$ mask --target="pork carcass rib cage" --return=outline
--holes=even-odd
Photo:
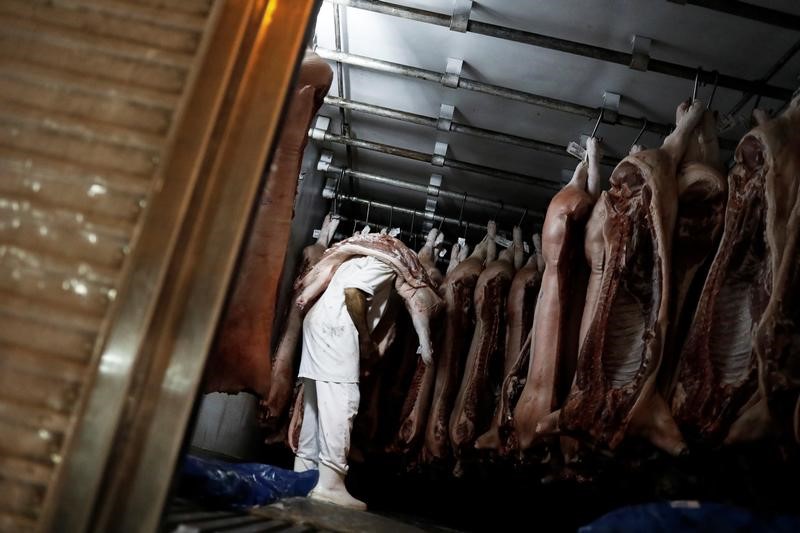
[[[794,256],[797,222],[793,215],[797,197],[799,116],[796,99],[783,115],[769,122],[763,114],[756,114],[762,123],[740,141],[728,180],[728,200],[721,243],[710,269],[679,362],[680,366],[672,401],[672,412],[686,434],[713,444],[754,439],[763,435],[772,423],[768,408],[770,403],[784,421],[792,418],[793,405],[781,393],[795,388],[786,377],[796,353],[792,339],[797,335],[793,314],[797,307],[791,297]]]
[[[587,437],[596,444],[614,448],[629,434],[637,434],[649,439],[653,444],[671,454],[678,454],[685,450],[685,444],[656,385],[656,379],[661,363],[669,312],[671,245],[677,211],[677,169],[685,153],[692,133],[703,116],[703,104],[697,101],[690,105],[682,102],[676,128],[665,140],[661,148],[642,151],[626,157],[616,168],[611,177],[611,190],[603,197],[608,215],[603,230],[605,261],[599,297],[580,352],[574,383],[561,410],[552,414],[540,424],[539,431],[546,432],[557,426],[563,430]]]

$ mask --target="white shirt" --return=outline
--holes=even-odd
[[[358,333],[346,307],[345,300],[345,289],[352,288],[360,289],[368,295],[367,323],[371,331],[376,327],[384,312],[396,277],[395,271],[387,264],[371,256],[363,256],[347,260],[335,272],[326,290],[308,312],[303,323],[302,355],[298,377],[324,381],[347,383],[359,383],[359,342]]]

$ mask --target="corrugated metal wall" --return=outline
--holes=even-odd
[[[0,506],[0,530],[17,531],[35,528],[45,497],[61,459],[88,380],[92,373],[93,358],[111,310],[126,259],[135,241],[137,227],[160,168],[176,113],[185,97],[203,33],[208,29],[213,0],[3,0],[0,4],[0,282]]]

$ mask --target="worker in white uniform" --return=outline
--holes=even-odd
[[[350,435],[359,404],[359,378],[360,358],[366,361],[377,355],[377,345],[370,335],[385,311],[396,277],[395,271],[387,264],[371,256],[350,258],[338,268],[324,293],[308,312],[303,323],[302,353],[299,374],[304,383],[304,414],[294,466],[295,472],[319,468],[319,481],[308,497],[356,509],[366,509],[366,505],[350,495],[345,487],[344,479],[348,469],[347,458],[350,446]]]

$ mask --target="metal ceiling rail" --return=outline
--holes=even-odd
[[[333,10],[334,32],[334,38],[335,46],[337,51],[343,51],[343,27],[341,14],[342,6],[335,5]],[[340,97],[346,98],[344,79],[343,66],[341,62],[336,62],[337,90]],[[340,108],[340,133],[345,136],[351,136],[350,122],[348,114],[344,108]],[[348,165],[352,164],[353,158],[352,149],[348,146],[346,149],[346,154]]]
[[[474,33],[562,52],[621,65],[629,66],[633,58],[632,54],[606,48],[535,33],[477,21],[469,20],[467,26],[467,32]],[[403,6],[377,0],[326,0],[332,3],[440,26],[450,27],[452,16]],[[793,91],[784,88],[723,74],[719,74],[716,80],[719,86],[744,92],[754,93],[781,100],[787,100]],[[650,58],[646,70],[674,77],[693,81],[698,74],[698,68]],[[715,76],[710,72],[700,72],[700,81],[707,83],[715,81]],[[725,2],[713,2],[720,5]]]
[[[780,57],[760,79],[761,81],[766,82],[770,80],[775,75],[800,51],[800,39]],[[737,113],[751,100],[754,95],[751,93],[745,93],[735,105],[731,109],[728,113],[728,115],[733,115]]]
[[[361,139],[355,139],[326,132],[324,133],[312,133],[313,138],[324,141],[347,145],[427,163],[432,163],[435,154],[426,153]],[[543,178],[506,171],[490,167],[461,161],[445,157],[442,166],[485,175],[499,179],[515,182],[527,185],[533,185],[555,191],[560,189],[560,184]]]
[[[397,213],[402,213],[419,217],[421,221],[427,219],[436,222],[442,222],[462,228],[485,231],[488,227],[485,225],[477,224],[439,215],[427,213],[413,209],[385,203],[369,200],[356,196],[340,193],[336,195],[337,201],[341,201],[390,210]]]
[[[793,30],[800,30],[800,16],[736,0],[668,0],[677,4],[688,4],[764,23]]]
[[[508,99],[594,119],[599,115],[600,109],[570,102],[476,81],[464,78],[459,78],[458,87],[468,90],[501,97]],[[445,74],[438,72],[342,52],[337,52],[333,50],[317,47],[316,52],[320,57],[375,71],[398,75],[437,83],[441,83]],[[640,117],[635,117],[618,113],[616,123],[621,125],[652,132],[662,136],[668,135],[674,127],[670,124],[666,124]],[[736,148],[738,142],[727,139],[719,139],[720,147],[726,150],[732,150]]]
[[[460,77],[456,87],[476,92],[487,94],[546,108],[594,119],[598,116],[600,109],[571,102],[477,81]],[[315,51],[321,57],[328,60],[337,61],[361,68],[438,83],[442,83],[446,75],[440,72],[419,68],[353,54],[340,52],[324,48],[317,47]],[[645,126],[646,130],[663,136],[668,135],[672,129],[672,125],[661,123],[640,117],[626,115],[619,113],[617,120],[617,124],[639,129]]]
[[[486,139],[502,143],[514,145],[560,156],[572,157],[566,150],[565,146],[515,135],[472,126],[452,121],[449,131]],[[437,118],[354,101],[336,97],[326,96],[324,102],[329,105],[386,118],[392,119],[436,129],[438,122]],[[616,166],[620,159],[608,156],[604,156],[601,163],[611,166]]]
[[[424,232],[412,232],[406,229],[403,229],[395,224],[390,227],[383,225],[377,225],[358,217],[348,217],[343,215],[339,215],[340,220],[344,222],[353,222],[354,228],[359,225],[364,226],[371,225],[374,229],[376,226],[381,229],[385,228],[389,229],[396,228],[401,230],[397,237],[413,250],[418,251],[419,245],[425,243],[428,233]],[[450,239],[445,233],[445,238],[441,244],[442,248],[449,251],[454,243],[456,239]],[[340,229],[336,233],[333,238],[334,241],[339,241],[353,236]],[[448,253],[448,257],[437,257],[437,262],[444,264],[449,264],[450,258]]]
[[[332,174],[337,174],[343,177],[352,177],[357,179],[391,186],[421,193],[426,195],[430,192],[428,186],[414,183],[399,179],[335,166],[328,165],[326,171]],[[526,214],[535,219],[544,219],[544,213],[522,207],[501,202],[482,198],[463,193],[440,189],[437,196],[451,199],[494,210],[512,211],[518,214]]]

